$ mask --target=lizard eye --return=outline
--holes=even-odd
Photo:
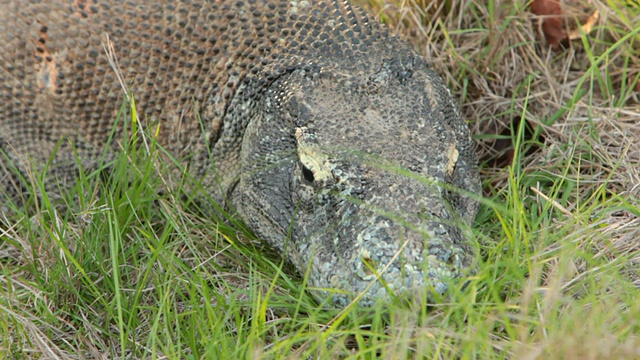
[[[307,167],[304,165],[302,165],[302,174],[305,180],[310,183],[313,183],[315,179],[314,178],[313,172]]]

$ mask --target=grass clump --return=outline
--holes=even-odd
[[[474,131],[483,165],[485,200],[473,230],[482,250],[478,270],[465,289],[454,288],[447,299],[429,308],[402,304],[380,304],[374,309],[325,310],[304,291],[304,279],[299,279],[232,218],[193,211],[198,205],[189,200],[207,195],[186,173],[180,179],[182,186],[168,186],[170,169],[159,160],[162,150],[140,131],[116,158],[106,160],[115,176],[104,182],[97,169],[85,169],[76,188],[64,192],[64,209],[45,198],[32,216],[19,206],[0,229],[0,352],[8,358],[327,358],[568,358],[640,358],[639,251],[640,226],[638,197],[640,140],[637,129],[639,60],[637,21],[640,9],[620,0],[587,2],[602,14],[594,31],[559,51],[548,50],[540,40],[533,16],[522,3],[481,2],[473,0],[425,2],[383,2],[371,0],[364,5],[413,44],[446,79]],[[123,111],[121,120],[135,124],[130,111]],[[34,187],[43,189],[41,177],[33,176]]]

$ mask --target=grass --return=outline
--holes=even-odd
[[[189,200],[203,191],[187,177],[179,190],[169,191],[153,137],[134,139],[114,162],[111,181],[102,181],[96,171],[86,170],[76,188],[64,192],[64,209],[45,199],[34,215],[19,207],[0,229],[0,353],[5,358],[308,358],[534,358],[591,359],[640,357],[639,248],[640,228],[638,196],[640,148],[638,85],[640,59],[638,25],[640,9],[616,0],[587,2],[603,16],[594,31],[564,50],[550,51],[539,38],[532,17],[520,3],[482,2],[475,0],[383,3],[371,0],[365,6],[415,45],[448,82],[472,127],[483,162],[485,199],[473,231],[482,249],[479,270],[464,290],[454,289],[443,303],[427,308],[385,303],[371,309],[328,310],[318,306],[304,290],[305,281],[283,266],[282,261],[248,233],[236,219],[204,217]],[[33,177],[34,188],[43,188],[39,177]]]

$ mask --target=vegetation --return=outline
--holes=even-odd
[[[440,304],[428,307],[403,304],[380,304],[371,310],[352,307],[342,310],[322,309],[304,290],[305,282],[232,218],[211,218],[192,200],[205,193],[190,178],[172,192],[152,136],[135,133],[113,166],[113,176],[105,182],[96,171],[86,171],[75,189],[58,198],[16,209],[0,228],[0,354],[7,358],[167,358],[171,359],[228,358],[538,358],[587,359],[640,357],[640,277],[637,269],[640,261],[640,166],[639,94],[640,60],[640,7],[624,0],[589,0],[582,3],[601,15],[592,32],[555,50],[546,45],[534,17],[522,2],[464,0],[359,2],[413,44],[447,80],[473,130],[482,159],[485,199],[473,230],[481,249],[477,272],[465,289],[455,289]],[[41,177],[31,174],[33,189],[43,189]],[[126,105],[118,121],[132,121]]]

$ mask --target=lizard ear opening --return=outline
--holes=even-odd
[[[315,181],[313,171],[303,164],[302,165],[302,174],[304,178],[308,183],[312,183]]]

